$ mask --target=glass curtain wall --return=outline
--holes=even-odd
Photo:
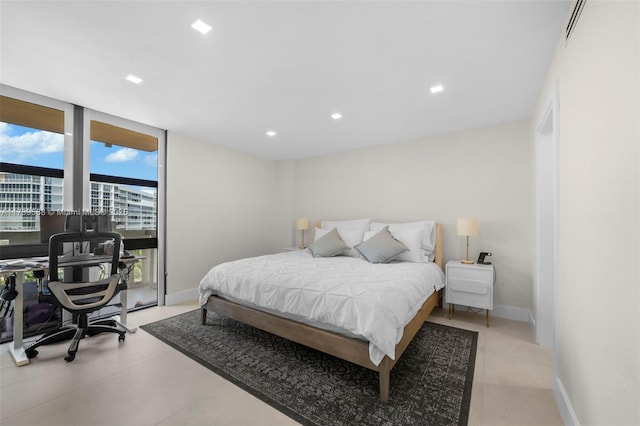
[[[165,132],[159,129],[9,87],[0,84],[0,259],[46,256],[51,224],[65,212],[109,212],[112,216],[113,229],[123,234],[125,250],[142,258],[132,270],[127,297],[128,310],[164,303],[164,217],[158,213],[164,210],[164,173],[160,173],[165,156]],[[6,340],[11,327],[4,323],[3,316],[10,316],[10,307],[4,311],[0,306],[0,340]],[[104,317],[113,313],[104,311],[97,314]],[[0,288],[5,282],[5,278],[0,277]]]

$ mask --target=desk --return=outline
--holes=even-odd
[[[17,366],[27,365],[30,362],[25,352],[23,341],[23,312],[24,298],[23,293],[24,277],[26,272],[42,270],[48,270],[48,261],[41,258],[26,258],[24,259],[15,259],[0,261],[0,275],[16,273],[16,289],[18,293],[14,301],[13,340],[9,346],[9,350]],[[127,322],[127,299],[125,291],[121,291],[121,301],[122,307],[120,315],[112,318],[127,331],[131,333],[135,332],[138,328]],[[138,256],[134,257],[119,260],[127,265],[129,265],[145,257]],[[126,289],[126,277],[122,278]],[[62,267],[69,266],[65,264],[61,264]]]
[[[127,291],[121,291],[120,294],[120,302],[122,306],[120,315],[113,316],[112,319],[129,333],[133,333],[137,331],[137,326],[127,322]],[[145,259],[145,256],[135,256],[127,258],[121,258],[120,262],[125,264],[127,269],[129,269],[135,263],[140,260]],[[125,272],[121,269],[121,279],[124,283],[126,290],[127,286],[127,281],[129,270]]]

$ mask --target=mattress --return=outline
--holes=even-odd
[[[205,305],[210,295],[215,294],[263,310],[331,330],[342,330],[342,334],[359,336],[369,342],[369,355],[373,364],[378,365],[386,355],[395,360],[395,346],[401,340],[404,329],[430,295],[444,287],[444,273],[435,263],[394,262],[387,264],[372,264],[362,259],[343,256],[327,258],[315,258],[305,251],[288,252],[227,262],[213,267],[202,280],[199,286],[200,305]]]

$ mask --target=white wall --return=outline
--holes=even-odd
[[[494,304],[499,306],[495,314],[528,321],[532,290],[532,229],[530,126],[527,121],[409,142],[401,143],[298,161],[295,168],[295,213],[313,220],[367,217],[388,221],[406,221],[422,219],[434,219],[444,225],[444,261],[464,258],[466,240],[456,235],[456,218],[471,216],[479,219],[480,236],[471,238],[470,257],[475,259],[480,251],[491,251],[498,275],[495,291]]]
[[[295,232],[295,217],[308,217],[312,220],[365,217],[391,221],[433,219],[444,225],[445,261],[464,257],[465,239],[456,235],[456,218],[474,216],[480,220],[480,236],[471,238],[470,258],[476,258],[480,251],[491,251],[498,274],[495,288],[494,315],[528,321],[532,300],[532,230],[530,128],[528,121],[460,133],[303,160],[271,161],[169,132],[167,146],[167,304],[195,298],[197,284],[210,267],[223,261],[274,252],[299,243],[299,232]]]
[[[544,99],[557,81],[559,97],[559,121],[558,158],[559,292],[557,302],[555,388],[560,409],[566,424],[605,425],[640,425],[640,388],[639,384],[640,352],[640,270],[640,126],[639,122],[640,76],[640,10],[638,2],[588,1],[568,43],[560,42],[534,117],[542,113]]]
[[[286,192],[286,182],[292,180],[287,174],[286,164],[278,165],[275,161],[261,158],[196,140],[170,131],[167,142],[167,298],[168,304],[197,297],[196,289],[201,279],[212,266],[228,260],[271,253],[279,248],[290,245],[289,218],[291,201]]]
[[[284,245],[279,248],[286,247],[291,247],[299,245],[299,231],[296,230],[295,222],[294,193],[295,169],[296,165],[294,160],[286,160],[276,162],[277,185],[277,192],[274,199],[274,203],[276,204],[278,221],[275,225],[274,231],[281,237]]]

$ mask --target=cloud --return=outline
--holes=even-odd
[[[106,162],[122,162],[131,161],[135,159],[138,155],[138,151],[131,148],[126,147],[120,149],[115,152],[108,155],[105,159]]]
[[[145,164],[152,167],[157,167],[157,163],[158,159],[157,157],[157,153],[153,153],[155,154],[150,154],[145,156],[143,161],[144,161]]]
[[[64,152],[64,136],[61,134],[40,130],[27,131],[21,134],[16,134],[15,127],[7,123],[0,122],[0,140],[1,152],[0,157],[1,161],[20,163],[27,159],[34,160],[37,155]]]

